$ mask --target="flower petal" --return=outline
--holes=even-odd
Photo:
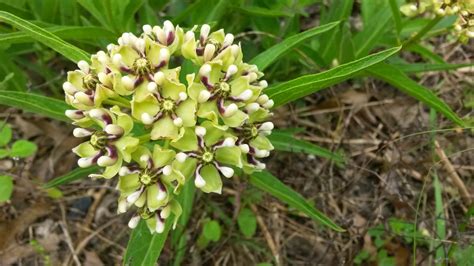
[[[201,169],[200,173],[203,178],[206,182],[205,186],[201,188],[202,191],[208,193],[214,192],[215,193],[221,194],[222,186],[222,181],[219,173],[215,166],[211,165],[206,165]]]

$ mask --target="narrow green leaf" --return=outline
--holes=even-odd
[[[89,174],[98,173],[100,169],[98,166],[90,166],[92,167],[85,168],[81,168],[79,167],[62,176],[57,177],[51,180],[45,184],[43,186],[44,189],[48,189],[54,187],[65,184],[87,177]]]
[[[470,68],[474,71],[474,64],[472,63],[460,64],[453,64],[443,63],[439,64],[417,63],[408,63],[406,64],[391,64],[391,65],[405,73],[416,73],[432,71],[444,71],[457,69],[467,67],[465,68]]]
[[[99,11],[94,3],[94,1],[90,0],[77,0],[78,3],[85,9],[100,23],[105,27],[111,29],[110,25],[107,22],[103,13]]]
[[[13,191],[13,181],[11,176],[4,175],[0,175],[0,203],[4,202],[10,199]]]
[[[402,24],[401,13],[399,9],[399,4],[398,6],[397,0],[389,0],[390,7],[392,12],[392,16],[394,20],[397,32],[399,35],[402,29]]]
[[[455,123],[461,126],[465,124],[449,106],[435,95],[433,92],[419,84],[411,79],[398,69],[396,67],[386,64],[380,64],[375,67],[368,69],[368,72],[378,78],[385,81],[405,93],[426,104],[442,114]]]
[[[166,219],[164,232],[160,234],[151,234],[147,226],[145,221],[142,219],[136,228],[132,232],[130,239],[128,243],[126,252],[124,258],[124,265],[132,265],[151,266],[155,265],[163,248],[167,238],[170,229],[172,225],[173,217],[170,217]]]
[[[21,109],[27,112],[31,112],[37,114],[46,116],[55,119],[63,121],[69,121],[69,119],[65,116],[64,112],[70,108],[65,102],[52,98],[36,94],[23,92],[9,91],[2,91],[0,94],[0,104]]]
[[[249,62],[258,66],[259,70],[263,70],[273,63],[273,62],[299,44],[310,38],[327,31],[337,26],[341,22],[332,22],[322,26],[316,27],[298,34],[292,36],[286,39],[263,52],[258,55]]]
[[[2,121],[0,121],[0,147],[2,147],[8,144],[10,141],[12,137],[12,133],[11,126],[8,124]]]
[[[251,15],[263,17],[292,17],[293,13],[280,10],[276,10],[264,8],[256,6],[234,6],[233,8],[243,13],[245,13]]]
[[[92,39],[96,40],[98,39],[105,38],[110,39],[115,38],[115,35],[110,31],[106,29],[99,27],[70,26],[55,26],[44,29],[65,40],[77,40]],[[28,34],[24,32],[13,32],[15,33],[0,34],[0,44],[5,45],[15,44],[22,43],[28,43],[36,40]]]
[[[218,1],[210,11],[208,14],[207,19],[208,22],[216,22],[220,20],[220,19],[225,13],[227,6],[230,2],[226,0],[218,0]]]
[[[324,72],[304,76],[270,87],[264,91],[273,99],[276,107],[308,95],[348,79],[352,77],[360,71],[381,62],[399,51],[401,47],[394,47],[362,58],[339,66]]]
[[[72,61],[77,62],[81,60],[90,61],[90,56],[84,51],[64,41],[55,35],[48,31],[40,27],[39,27],[28,21],[20,18],[14,15],[4,11],[0,11],[0,20],[9,24],[28,34],[33,38],[56,51]]]
[[[306,201],[304,197],[283,183],[277,178],[270,173],[266,171],[253,173],[250,177],[249,180],[251,184],[277,198],[282,201],[286,203],[290,206],[304,213],[314,220],[336,231],[340,232],[344,232],[345,230],[334,223],[331,219],[327,217],[322,213],[313,207]]]
[[[291,152],[311,154],[339,162],[343,162],[344,158],[339,155],[332,152],[326,149],[313,144],[307,141],[300,140],[288,133],[276,130],[274,130],[270,136],[267,136],[272,143],[276,150]]]

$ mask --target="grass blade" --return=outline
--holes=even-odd
[[[280,10],[276,10],[264,8],[256,6],[248,6],[244,7],[240,6],[234,6],[233,8],[243,13],[245,13],[249,15],[263,17],[292,17],[293,13]]]
[[[80,40],[87,39],[91,39],[95,40],[104,38],[111,39],[115,38],[114,34],[108,30],[100,27],[68,26],[56,26],[44,29],[62,39]],[[3,45],[9,44],[28,43],[35,40],[28,34],[24,32],[12,32],[14,33],[0,34],[0,43]]]
[[[311,154],[317,156],[333,160],[337,162],[344,162],[344,158],[338,154],[336,154],[326,149],[313,144],[307,141],[301,140],[296,138],[290,134],[285,132],[277,131],[273,131],[271,135],[267,137],[272,143],[276,150],[290,152]]]
[[[251,184],[277,198],[282,201],[286,203],[290,206],[304,213],[314,220],[336,231],[340,232],[344,232],[345,230],[336,224],[322,213],[310,205],[305,199],[305,198],[295,191],[281,182],[280,180],[268,172],[266,171],[253,173],[250,177],[249,180]]]
[[[402,28],[402,24],[401,13],[399,9],[399,4],[398,6],[397,0],[389,0],[390,7],[392,12],[392,16],[394,20],[398,36],[400,33]]]
[[[251,64],[256,64],[260,70],[264,70],[266,68],[283,55],[288,52],[297,45],[312,37],[332,29],[337,26],[341,22],[332,22],[322,26],[316,27],[290,37],[268,49],[264,52],[259,54],[250,61]]]
[[[473,71],[474,65],[473,63],[459,64],[452,64],[444,63],[438,64],[416,63],[412,63],[408,64],[392,64],[391,65],[405,73],[418,73],[432,71],[444,71],[457,69],[462,68],[471,68]]]
[[[343,81],[352,77],[360,71],[381,62],[399,51],[401,47],[395,47],[383,51],[339,66],[324,72],[304,76],[270,87],[264,91],[273,99],[276,107],[303,97]]]
[[[24,92],[8,91],[2,91],[0,94],[0,104],[21,109],[27,112],[30,112],[46,116],[58,120],[71,122],[65,115],[64,112],[70,108],[65,102],[60,100],[36,94]]]
[[[373,67],[368,70],[368,72],[380,79],[385,81],[403,92],[420,101],[426,104],[430,107],[441,113],[449,119],[460,126],[464,126],[465,123],[454,113],[448,105],[436,96],[433,92],[414,81],[407,76],[402,72],[395,67],[387,64],[380,64],[376,66],[378,67]]]
[[[45,184],[43,186],[44,189],[47,189],[59,186],[60,185],[66,184],[83,178],[88,176],[89,174],[96,173],[101,169],[97,166],[90,166],[92,167],[84,168],[76,168],[68,173],[62,176],[54,178]]]
[[[36,40],[51,48],[64,56],[72,61],[77,62],[81,60],[90,61],[89,55],[84,51],[64,41],[55,35],[48,31],[14,15],[4,11],[0,11],[0,20],[13,26],[26,33]]]
[[[173,217],[170,217],[165,220],[165,227],[164,231],[160,234],[151,234],[147,226],[145,221],[142,219],[136,228],[132,232],[123,261],[125,265],[135,265],[150,266],[155,265],[160,255],[165,243],[170,229],[172,225]]]

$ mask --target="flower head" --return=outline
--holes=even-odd
[[[66,115],[79,127],[74,130],[73,135],[88,140],[72,149],[80,158],[77,163],[83,168],[95,164],[105,169],[102,173],[90,175],[96,177],[111,178],[118,175],[117,189],[121,192],[118,202],[118,212],[136,211],[128,223],[133,229],[141,219],[145,220],[151,232],[164,232],[166,219],[173,215],[175,224],[182,210],[175,197],[186,182],[191,182],[205,193],[221,193],[224,178],[231,178],[237,169],[243,169],[246,174],[266,168],[262,160],[269,155],[273,147],[267,137],[273,129],[273,124],[267,121],[272,114],[273,101],[261,92],[268,86],[257,66],[244,63],[240,44],[234,44],[234,36],[221,30],[211,32],[210,25],[202,25],[197,32],[195,27],[186,33],[179,27],[166,20],[163,27],[144,25],[142,34],[124,33],[115,44],[107,45],[107,51],[100,51],[91,57],[91,63],[78,62],[79,69],[68,73],[68,81],[64,83],[65,101],[76,109],[66,111]],[[194,65],[195,73],[182,73],[182,66],[174,65],[188,59]]]

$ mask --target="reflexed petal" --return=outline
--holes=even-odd
[[[191,127],[195,125],[196,121],[195,113],[196,111],[196,103],[195,101],[191,99],[187,99],[178,106],[176,110],[176,114],[183,120],[183,126],[186,127]]]
[[[160,168],[164,166],[169,164],[174,158],[176,153],[172,150],[167,149],[163,149],[160,145],[154,145],[153,154],[153,156],[152,156],[154,164],[156,168]]]
[[[147,162],[140,159],[144,156],[149,156],[150,159],[152,155],[148,148],[147,148],[144,146],[141,145],[136,148],[136,149],[131,155],[134,162],[138,163],[140,166],[140,167],[144,168],[147,166]]]
[[[178,128],[174,125],[173,121],[169,116],[165,116],[157,121],[153,124],[153,128],[151,132],[151,138],[152,140],[156,140],[161,138],[165,138],[176,139],[178,136]]]
[[[182,136],[180,132],[180,136],[171,142],[171,146],[172,146],[183,151],[190,151],[198,149],[197,138],[194,132],[194,128],[183,128],[182,134]]]
[[[141,121],[142,117],[143,114],[146,113],[153,117],[154,116],[158,113],[159,109],[158,102],[154,96],[150,94],[142,101],[136,101],[134,98],[131,103],[132,115],[134,118]]]
[[[73,148],[73,152],[79,156],[82,157],[89,157],[94,155],[97,154],[98,150],[97,150],[88,142],[84,142]]]
[[[146,190],[147,200],[147,206],[150,211],[154,211],[163,206],[166,205],[167,199],[169,198],[168,194],[167,197],[163,200],[159,201],[157,198],[158,194],[158,186],[156,185],[150,185],[152,186],[148,186]]]
[[[241,155],[241,151],[239,147],[225,147],[217,149],[216,154],[216,160],[221,163],[228,165],[232,165],[238,167],[242,167]]]
[[[125,135],[129,133],[132,130],[133,126],[133,121],[131,117],[127,114],[123,113],[118,106],[113,106],[110,110],[117,116],[115,124],[116,124],[124,129],[124,133]]]
[[[212,165],[206,165],[201,169],[200,173],[203,178],[206,182],[205,186],[201,188],[202,191],[207,193],[211,193],[212,192],[220,194],[222,189],[222,182],[221,177],[217,169]]]
[[[234,114],[229,117],[222,117],[223,120],[225,124],[231,127],[238,127],[242,125],[248,117],[248,115],[240,110],[237,110]]]
[[[257,148],[261,150],[273,150],[274,148],[270,141],[264,136],[258,135],[256,138],[250,141],[250,145]]]
[[[119,177],[118,186],[119,191],[124,194],[127,196],[133,192],[139,189],[140,185],[141,185],[139,179],[139,174],[135,173],[136,174],[132,174]]]
[[[116,141],[115,144],[119,153],[123,156],[123,158],[126,162],[130,162],[131,158],[131,154],[137,149],[139,142],[140,141],[136,138],[128,136],[125,136]]]
[[[119,155],[119,157],[116,162],[116,163],[111,166],[105,168],[105,170],[102,175],[104,178],[109,179],[117,175],[122,165],[122,159]]]

